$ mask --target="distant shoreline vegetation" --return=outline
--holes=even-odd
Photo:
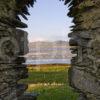
[[[33,67],[42,67],[53,66],[57,66],[55,67],[60,66],[65,66],[69,68],[70,66],[70,64],[58,64],[54,63],[56,64],[37,64],[39,65],[33,64],[29,64],[26,66],[30,68]]]

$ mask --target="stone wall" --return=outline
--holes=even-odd
[[[27,98],[27,100],[34,100],[31,97],[33,96],[29,94],[30,95],[26,94],[24,96],[24,91],[26,90],[28,86],[25,84],[20,84],[18,83],[19,81],[20,80],[28,77],[28,71],[26,67],[26,65],[22,64],[25,62],[25,58],[23,57],[22,56],[27,53],[28,53],[28,45],[27,36],[27,32],[26,32],[22,30],[17,28],[25,28],[28,26],[20,21],[22,20],[18,20],[16,17],[17,14],[15,13],[17,12],[16,9],[17,9],[16,5],[16,0],[0,0],[0,100],[26,100],[25,98]],[[28,99],[28,95],[31,98],[31,99]]]
[[[72,27],[72,31],[69,35],[70,39],[70,45],[72,46],[71,50],[73,54],[76,54],[76,56],[72,58],[72,66],[69,71],[69,76],[70,84],[76,91],[80,93],[80,96],[78,100],[100,100],[100,0],[69,0],[65,0],[65,4],[69,2],[70,1],[69,8],[70,6],[70,11],[68,15],[71,17],[74,17],[73,21],[75,25],[73,26]],[[21,22],[21,21],[17,15],[21,15],[26,19],[27,19],[25,15],[29,14],[27,10],[28,6],[32,5],[32,4],[34,0],[0,0],[0,100],[31,100],[35,99],[32,94],[24,94],[24,92],[27,88],[27,84],[19,84],[19,80],[26,78],[28,76],[27,71],[26,65],[22,64],[26,61],[25,60],[22,56],[28,52],[28,48],[27,43],[28,43],[27,38],[27,32],[24,31],[17,28],[23,28],[27,27],[27,25]]]
[[[72,2],[68,5],[70,5],[70,9],[69,16],[74,18],[73,21],[75,25],[73,26],[72,27],[72,31],[69,35],[70,39],[71,38],[69,43],[72,47],[71,48],[71,52],[76,55],[76,56],[72,58],[71,63],[72,61],[71,67],[69,71],[69,76],[70,84],[76,91],[80,93],[80,96],[78,100],[100,100],[100,0],[72,0]]]

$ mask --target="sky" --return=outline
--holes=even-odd
[[[67,35],[68,35],[69,31],[70,33],[70,28],[68,28],[74,24],[70,23],[72,22],[72,19],[67,16],[68,11],[68,7],[64,5],[64,2],[59,2],[59,0],[37,0],[37,1],[34,6],[34,7],[29,9],[30,15],[29,17],[28,15],[28,21],[26,21],[22,19],[27,25],[28,23],[28,28],[24,30],[26,30],[29,34],[28,35],[29,42],[40,41],[44,41],[48,40],[48,41],[65,40],[69,40]]]

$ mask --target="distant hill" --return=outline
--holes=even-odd
[[[69,43],[66,41],[56,41],[52,42],[48,41],[35,41],[37,42],[33,42],[29,43],[29,52],[26,56],[27,59],[35,60],[38,59],[69,59],[72,57],[72,53],[71,55],[69,48],[70,49]]]
[[[50,48],[59,47],[60,48],[61,47],[70,48],[69,43],[66,41],[56,41],[52,42],[48,41],[38,41],[34,42],[30,42],[29,45],[29,50],[32,51],[30,50],[34,48],[35,50],[36,48],[38,49],[42,48],[40,49],[46,48]]]

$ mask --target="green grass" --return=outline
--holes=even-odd
[[[39,65],[41,66],[37,66],[33,68],[32,66],[30,67],[29,68],[29,78],[25,80],[22,80],[22,82],[29,84],[29,87],[27,91],[32,92],[40,93],[40,96],[39,94],[38,100],[77,100],[77,98],[78,94],[73,91],[71,87],[69,87],[68,80],[68,66],[66,65],[67,66],[63,65]]]
[[[52,83],[54,82],[59,83],[67,83],[67,72],[65,71],[61,71],[63,72],[30,72],[29,75],[30,77],[27,79],[22,81],[26,81],[24,82],[30,84],[35,83],[49,83],[47,82]],[[65,76],[66,76],[66,77],[65,78]]]
[[[36,92],[40,93],[40,97],[39,95],[38,100],[76,100],[77,98],[77,94],[73,93],[71,88],[66,86],[66,85],[62,86],[54,86],[56,87],[48,86],[47,87],[43,86],[37,89],[34,89],[34,92]]]

